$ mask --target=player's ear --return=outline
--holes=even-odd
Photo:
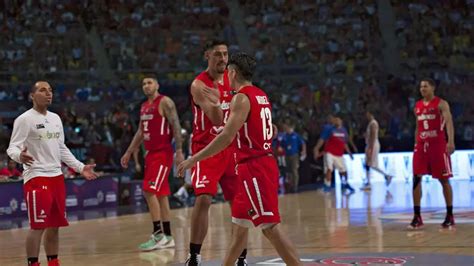
[[[204,56],[205,60],[209,60],[210,52],[208,49],[206,52],[205,50]]]

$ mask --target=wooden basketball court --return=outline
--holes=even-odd
[[[425,227],[422,231],[412,232],[405,229],[411,217],[411,184],[393,183],[388,191],[383,184],[375,185],[371,193],[359,191],[351,195],[342,195],[337,191],[327,194],[317,191],[311,191],[285,195],[280,198],[280,208],[283,221],[282,225],[302,255],[317,254],[349,253],[355,255],[362,253],[377,253],[389,256],[392,252],[400,253],[469,255],[474,259],[474,216],[473,199],[474,183],[467,181],[457,181],[461,184],[453,184],[455,209],[458,213],[456,230],[442,231],[439,225],[444,217],[444,204],[440,186],[436,183],[424,184],[423,208]],[[172,210],[172,231],[177,245],[175,249],[163,250],[144,253],[137,250],[138,244],[145,241],[151,230],[151,223],[147,213],[72,222],[70,226],[60,230],[60,259],[63,265],[163,265],[184,262],[187,255],[190,231],[189,224],[191,208]],[[208,260],[221,260],[226,251],[230,236],[230,216],[228,204],[214,204],[210,212],[210,228],[202,252],[204,266]],[[0,230],[0,266],[25,265],[24,243],[28,229]],[[276,254],[268,242],[258,230],[254,229],[249,237],[249,258],[264,257],[276,258]],[[40,256],[42,265],[46,265],[44,250]]]

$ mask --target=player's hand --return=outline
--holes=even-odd
[[[135,170],[137,173],[141,173],[142,169],[141,165],[139,163],[135,163]]]
[[[177,173],[178,171],[178,177],[184,177],[185,171],[190,168],[193,167],[196,162],[194,161],[194,157],[192,157],[180,163],[178,166]]]
[[[306,153],[302,153],[300,157],[300,161],[304,161],[306,159],[307,155]]]
[[[184,160],[184,155],[181,149],[180,149],[176,151],[175,156],[175,163],[178,167]]]
[[[128,165],[131,155],[131,153],[127,152],[125,152],[125,153],[121,158],[120,162],[122,167],[126,169],[127,167],[128,169]]]
[[[448,143],[447,146],[447,150],[448,154],[452,155],[450,154],[454,153],[455,149],[455,147],[454,143]]]
[[[94,170],[94,166],[95,168],[96,164],[87,164],[89,165],[85,165],[82,171],[81,175],[85,177],[88,180],[92,180],[97,178],[98,176],[98,175]]]
[[[214,88],[204,87],[202,90],[204,96],[210,101],[213,106],[220,106],[220,92],[217,88],[217,86]]]
[[[27,153],[27,149],[26,146],[20,154],[20,162],[28,166],[30,166],[34,161],[33,157],[29,154]]]

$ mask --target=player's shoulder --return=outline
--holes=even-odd
[[[28,110],[19,115],[15,120],[19,122],[22,121],[26,121],[34,118],[37,114],[37,112],[32,108]]]

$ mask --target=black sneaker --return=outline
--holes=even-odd
[[[422,228],[423,227],[423,223],[422,219],[420,215],[415,215],[412,221],[407,227],[408,229],[413,230],[417,230]]]
[[[343,186],[343,190],[346,189],[350,192],[348,193],[353,193],[355,192],[354,188],[347,183],[348,184],[344,184]]]
[[[452,215],[446,215],[446,217],[444,221],[441,225],[442,228],[446,229],[450,229],[455,226],[454,216]]]
[[[201,255],[197,254],[192,254],[194,255],[189,254],[187,259],[185,263],[186,266],[200,266],[201,264]]]
[[[239,257],[235,265],[238,266],[247,266],[248,264],[245,258],[241,258]]]

